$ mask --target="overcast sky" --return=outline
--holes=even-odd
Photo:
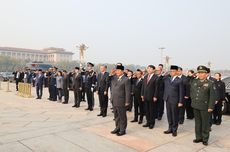
[[[230,69],[230,0],[0,0],[0,46],[31,48],[39,49],[47,47],[62,47],[77,54],[73,58],[78,59],[78,54],[75,44],[84,43],[88,45],[87,56],[88,61],[99,63],[106,62],[111,63],[122,62],[126,64],[137,64],[142,65],[157,64],[161,61],[159,47],[165,47],[164,56],[167,55],[171,57],[171,63],[180,65],[189,68],[195,67],[200,64],[207,64],[210,60],[214,69]]]

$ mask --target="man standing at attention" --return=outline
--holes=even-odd
[[[210,123],[209,125],[210,120],[210,116],[213,111],[214,106],[215,102],[215,88],[212,82],[207,79],[208,72],[208,68],[204,66],[199,66],[197,69],[198,75],[198,79],[196,79],[192,80],[191,85],[191,90],[192,106],[194,110],[195,124],[195,131],[196,139],[192,142],[197,143],[203,142],[203,145],[207,146],[208,144],[209,137],[210,131]]]
[[[115,123],[116,127],[111,133],[113,134],[117,134],[117,136],[122,136],[126,134],[127,122],[126,108],[129,106],[131,95],[131,83],[128,78],[124,75],[124,67],[123,65],[119,63],[116,67],[116,70],[112,70],[109,78],[111,83],[113,84],[111,89],[112,91],[111,98],[112,104],[113,102],[113,107],[115,119]]]

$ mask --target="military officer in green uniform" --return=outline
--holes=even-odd
[[[192,106],[194,110],[195,124],[195,131],[196,139],[192,142],[197,143],[203,142],[203,145],[207,146],[208,145],[209,135],[209,131],[210,127],[209,122],[210,115],[213,110],[215,102],[215,89],[212,81],[207,80],[207,76],[208,68],[204,66],[199,66],[197,69],[198,74],[198,78],[191,81],[191,92]]]

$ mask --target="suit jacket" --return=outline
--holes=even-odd
[[[158,100],[163,100],[164,92],[164,87],[165,89],[164,84],[165,77],[162,75],[160,76],[158,76],[157,81],[157,96],[156,96]]]
[[[99,73],[97,80],[97,85],[96,90],[100,92],[106,92],[104,91],[108,92],[109,84],[109,73],[107,72],[103,73],[105,74]]]
[[[141,92],[143,83],[143,79],[138,80],[140,79],[134,79],[134,85],[133,83],[134,86],[134,90],[133,88],[134,92],[133,90],[134,96],[136,99],[140,99],[141,101]]]
[[[182,75],[181,78],[183,86],[183,100],[186,99],[184,97],[187,96],[188,92],[187,89],[187,85],[188,81],[186,76],[184,75]]]
[[[74,74],[73,77],[73,87],[74,91],[80,91],[80,87],[81,89],[83,85],[83,80],[81,74]]]
[[[151,101],[153,101],[153,97],[157,97],[157,75],[154,74],[151,78],[147,84],[148,75],[145,76],[143,81],[142,90],[142,96],[144,96],[144,100]]]
[[[183,86],[182,79],[178,77],[176,77],[173,81],[172,83],[171,81],[171,77],[167,77],[169,78],[166,78],[164,82],[165,86],[164,95],[164,100],[173,104],[178,104],[179,102],[183,104],[184,93],[183,92]]]
[[[111,101],[112,101],[114,107],[125,107],[126,102],[128,104],[129,104],[131,99],[131,83],[129,79],[125,76],[123,75],[119,80],[117,76],[111,76],[109,77],[112,84],[113,84],[112,87],[111,91],[112,91],[111,97]]]
[[[69,88],[69,81],[70,83],[69,79],[70,81],[69,75],[65,76],[63,78],[63,89],[65,89],[65,90]]]
[[[35,86],[37,86],[42,87],[44,82],[44,76],[45,75],[41,74],[40,77],[38,73],[36,76],[35,82]]]

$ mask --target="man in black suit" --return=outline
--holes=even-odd
[[[112,70],[110,74],[109,80],[110,80],[112,84],[112,87],[111,92],[112,90],[111,96],[111,100],[113,104],[113,107],[115,119],[115,123],[116,127],[111,133],[113,134],[117,134],[117,136],[122,136],[126,134],[127,122],[126,108],[129,106],[131,94],[131,84],[129,80],[124,74],[124,67],[123,65],[119,63],[116,67],[116,70]]]
[[[15,72],[14,75],[16,83],[16,91],[18,91],[18,84],[21,82],[23,82],[24,76],[24,74],[22,70],[19,70]]]
[[[182,81],[177,75],[178,70],[178,66],[173,66],[175,65],[171,66],[170,75],[169,77],[165,79],[164,84],[165,82],[164,99],[166,101],[167,117],[169,126],[167,131],[163,132],[166,134],[171,134],[172,132],[173,137],[176,137],[177,135],[178,124],[179,118],[179,107],[182,107],[183,105],[183,85]]]
[[[185,104],[187,100],[187,98],[186,94],[187,90],[186,91],[187,87],[187,82],[188,84],[187,79],[187,78],[183,73],[183,69],[180,67],[178,67],[178,77],[181,78],[183,85],[183,104],[184,102],[183,107],[182,105],[179,109],[179,124],[183,124],[184,123],[185,109]]]
[[[133,107],[134,99],[134,92],[133,94],[134,84],[133,71],[128,69],[126,69],[127,71],[127,76],[131,83],[131,99],[129,107],[126,109],[130,112],[131,112]]]
[[[194,72],[193,70],[189,70],[188,72],[187,79],[186,93],[185,100],[185,107],[187,118],[188,119],[192,120],[194,117],[193,109],[191,105],[192,101],[191,102],[190,91],[191,85],[190,85],[194,78],[195,78],[194,76]]]
[[[220,125],[222,121],[222,104],[225,99],[225,95],[226,91],[225,84],[222,80],[221,82],[221,75],[220,73],[216,73],[215,76],[216,81],[215,82],[216,91],[217,99],[215,102],[215,105],[213,113],[213,123],[217,125]]]
[[[101,65],[100,67],[100,71],[101,71],[98,76],[97,81],[97,85],[96,90],[99,97],[100,110],[100,114],[97,115],[99,116],[105,117],[107,116],[108,100],[108,95],[109,79],[108,81],[109,77],[109,73],[107,71],[107,66],[105,65]]]
[[[88,110],[93,111],[94,103],[94,91],[96,84],[96,74],[93,69],[94,65],[93,63],[88,62],[87,65],[88,71],[86,71],[85,78],[85,89],[87,97],[88,108],[84,110]]]
[[[146,115],[147,123],[142,127],[149,127],[149,129],[153,129],[155,125],[155,120],[157,111],[156,107],[157,95],[157,75],[155,75],[155,66],[151,65],[149,65],[147,69],[148,73],[144,78],[142,88],[142,99],[145,103],[146,109]]]
[[[41,99],[42,98],[43,90],[44,76],[41,69],[40,69],[36,71],[36,77],[35,84],[36,88],[37,98],[35,99]]]
[[[73,77],[73,83],[74,99],[74,105],[72,107],[78,108],[80,107],[81,97],[81,92],[83,83],[81,82],[83,82],[82,77],[80,72],[80,68],[79,67],[75,67],[75,71]]]
[[[157,82],[157,101],[156,103],[157,107],[157,111],[156,118],[159,120],[161,120],[164,113],[164,102],[163,98],[164,92],[164,81],[165,77],[164,77],[162,72],[163,72],[162,66],[158,66],[156,69],[156,73],[158,77]]]
[[[61,104],[68,104],[69,98],[69,76],[66,70],[63,70],[63,88],[64,98],[64,102]]]
[[[133,94],[134,98],[134,120],[130,121],[133,122],[137,122],[140,124],[142,124],[144,115],[145,114],[144,111],[144,102],[142,100],[141,95],[141,91],[143,82],[142,75],[142,71],[139,69],[137,69],[136,74],[135,72],[136,77],[133,82],[134,84]],[[140,115],[139,122],[138,122],[138,115]]]

